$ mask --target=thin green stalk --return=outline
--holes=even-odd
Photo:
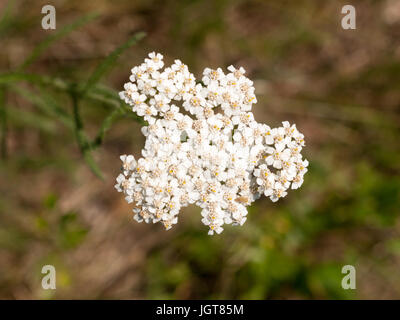
[[[75,134],[77,141],[79,147],[85,161],[88,165],[94,174],[101,179],[104,179],[101,172],[93,158],[91,152],[91,146],[89,141],[85,134],[82,120],[80,115],[79,104],[79,99],[80,97],[76,90],[76,86],[72,86],[70,92],[72,102]]]

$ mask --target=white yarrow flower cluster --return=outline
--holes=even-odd
[[[209,227],[209,234],[222,232],[224,224],[243,225],[247,218],[247,207],[263,194],[274,202],[286,196],[288,188],[297,189],[303,182],[303,176],[307,171],[308,161],[302,158],[301,151],[304,146],[304,137],[295,126],[285,121],[281,127],[271,129],[268,125],[257,123],[251,111],[252,105],[257,102],[252,81],[244,76],[245,70],[228,67],[229,73],[224,74],[223,70],[206,68],[203,73],[202,83],[198,83],[185,65],[178,59],[170,66],[163,69],[163,55],[151,52],[142,64],[133,68],[130,82],[126,83],[119,97],[132,107],[132,111],[143,117],[149,124],[141,129],[146,139],[141,158],[137,160],[131,155],[121,155],[122,172],[117,178],[116,190],[124,193],[127,203],[135,203],[134,218],[139,222],[161,222],[167,230],[178,222],[178,215],[181,208],[193,204],[202,208],[202,222]]]

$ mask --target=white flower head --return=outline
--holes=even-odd
[[[143,64],[132,68],[132,75],[120,95],[121,99],[132,107],[132,111],[150,123],[141,130],[146,139],[141,158],[136,160],[132,155],[121,155],[122,173],[117,176],[115,188],[124,194],[127,202],[135,204],[134,219],[139,222],[154,223],[160,222],[168,230],[178,222],[178,216],[181,208],[193,203],[202,208],[202,221],[209,229],[209,235],[222,233],[224,224],[243,225],[247,219],[247,206],[263,195],[275,202],[286,196],[289,189],[297,189],[302,185],[309,161],[302,159],[301,150],[305,146],[304,135],[299,132],[294,124],[284,121],[281,127],[271,129],[268,125],[257,123],[251,110],[253,104],[257,102],[253,82],[246,77],[244,68],[229,67],[226,75],[221,68],[204,70],[201,83],[197,83],[187,66],[177,59],[170,67],[164,68],[163,55],[151,52]]]

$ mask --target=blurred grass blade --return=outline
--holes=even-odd
[[[101,78],[114,64],[114,63],[120,55],[122,53],[140,40],[145,36],[145,32],[141,32],[134,34],[130,39],[107,56],[97,67],[89,78],[85,86],[82,91],[82,94],[84,94],[94,86]]]
[[[45,89],[51,87],[57,90],[68,93],[72,84],[59,78],[54,78],[31,73],[7,73],[5,74],[0,74],[0,84],[12,84],[18,82],[25,81],[41,87]],[[85,98],[98,102],[104,103],[106,105],[115,108],[122,108],[126,110],[131,110],[129,106],[121,102],[117,92],[111,89],[97,85],[95,85],[87,94]],[[140,124],[147,125],[147,122],[143,118],[138,116],[135,113],[131,112],[126,114]]]
[[[40,130],[46,133],[54,133],[57,128],[56,123],[47,117],[41,115],[36,112],[32,112],[9,106],[7,115],[9,120],[10,124],[17,127],[32,127]]]
[[[20,86],[10,86],[11,90],[18,94],[20,96],[34,105],[40,110],[49,116],[53,117],[59,120],[67,127],[71,129],[73,128],[73,122],[71,118],[66,111],[61,108],[56,102],[47,95],[38,93],[24,88]]]
[[[6,4],[2,15],[0,18],[0,36],[6,31],[9,26],[11,26],[10,17],[11,12],[13,8],[15,1],[13,0],[9,0],[7,4]]]
[[[48,112],[51,113],[61,121],[69,128],[73,128],[73,122],[71,117],[58,103],[54,97],[47,93],[42,89],[40,89],[41,95],[41,99],[43,103],[43,107],[45,107]]]
[[[4,160],[7,156],[7,147],[6,143],[7,131],[7,115],[6,104],[6,91],[4,87],[0,85],[0,119],[1,133],[0,150],[1,156]]]
[[[48,87],[48,86],[52,87],[56,89],[63,90],[65,91],[69,89],[70,85],[69,83],[59,78],[54,78],[31,73],[15,72],[17,73],[8,73],[0,74],[0,84],[8,84],[16,82],[25,81],[34,84]]]
[[[10,13],[15,2],[15,0],[9,0],[5,6],[4,5],[4,9],[3,13],[0,18],[0,26],[8,20]]]
[[[73,84],[60,78],[50,77],[38,74],[31,73],[17,72],[14,73],[6,73],[0,74],[0,85],[4,84],[8,85],[20,82],[27,82],[41,87],[45,89],[51,88],[62,91],[68,94]],[[101,102],[114,107],[119,107],[121,100],[120,100],[117,92],[113,90],[105,88],[98,88],[96,86],[87,94],[86,98]]]
[[[13,0],[9,0],[5,6],[2,16],[0,18],[0,36],[12,25],[10,15],[12,10],[14,6],[15,1]]]
[[[48,47],[58,40],[67,35],[74,30],[82,26],[95,19],[99,15],[96,13],[92,13],[80,18],[71,24],[66,26],[59,31],[52,35],[48,37],[34,48],[30,56],[23,62],[19,68],[19,70],[25,69],[27,67],[35,61]]]

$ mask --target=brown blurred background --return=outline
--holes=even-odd
[[[348,2],[307,0],[293,1],[191,1],[153,0],[117,1],[6,1],[0,1],[0,65],[1,149],[0,172],[0,298],[15,299],[89,299],[211,299],[367,299],[400,299],[400,143],[400,1],[351,1],[357,12],[357,30],[342,30],[341,25],[341,7]],[[55,80],[49,85],[29,80],[27,73],[76,84],[82,84],[109,53],[139,31],[146,31],[146,37],[124,52],[96,87],[112,95],[111,101],[130,75],[130,69],[152,51],[162,52],[168,64],[179,57],[198,78],[205,67],[243,66],[255,84],[258,101],[253,111],[257,120],[275,126],[286,120],[294,122],[306,138],[305,156],[311,162],[303,187],[273,205],[268,199],[259,199],[249,210],[248,222],[242,227],[228,227],[221,235],[209,237],[195,206],[181,211],[179,225],[167,232],[159,225],[138,224],[132,219],[131,208],[112,187],[120,169],[119,154],[130,153],[138,156],[144,141],[135,118],[119,116],[106,133],[101,145],[92,152],[104,179],[97,178],[84,160],[71,124],[73,113],[69,91]],[[79,103],[85,135],[92,139],[115,106],[105,98],[84,99]],[[18,69],[40,43],[77,19],[97,11],[98,17],[54,42],[26,69]],[[53,264],[57,271],[57,290],[43,290],[41,269],[44,264]],[[349,263],[357,269],[357,290],[343,290],[341,268]],[[41,9],[47,3],[56,7],[57,30],[43,30]]]

